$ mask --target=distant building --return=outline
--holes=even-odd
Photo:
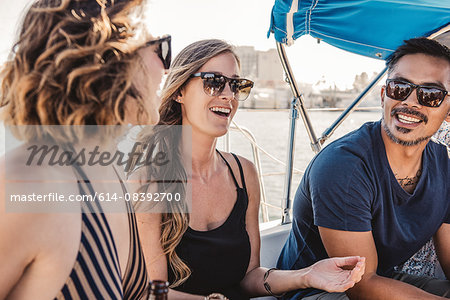
[[[277,53],[276,49],[270,49],[267,51],[260,51],[256,50],[251,46],[238,46],[235,50],[241,61],[241,76],[248,78],[254,81],[255,85],[252,93],[246,101],[241,103],[241,107],[250,108],[285,108],[289,106],[289,102],[292,98],[289,93],[289,87],[283,80],[284,72]]]
[[[247,77],[255,81],[257,80],[257,74],[258,56],[258,52],[256,51],[255,50],[253,46],[238,46],[240,47],[236,47],[235,51],[238,56],[239,56],[241,64],[241,76],[243,77]]]
[[[261,51],[255,50],[253,46],[240,46],[235,49],[241,61],[241,76],[248,78],[254,81],[255,85],[249,98],[245,101],[240,103],[240,107],[247,108],[262,108],[266,109],[289,108],[293,96],[289,86],[284,80],[284,72],[276,49],[270,49],[267,51]],[[311,108],[327,107],[331,108],[338,107],[347,107],[359,94],[376,75],[363,72],[355,76],[355,80],[353,85],[353,89],[341,90],[334,83],[323,78],[314,84],[301,83],[297,83],[301,93],[304,97],[306,107]],[[373,90],[359,106],[364,107],[368,107],[379,106],[379,86]]]
[[[241,72],[243,77],[248,77],[256,82],[260,82],[263,87],[268,83],[273,86],[283,83],[283,71],[276,49],[270,49],[267,51],[261,51],[255,50],[253,46],[240,46],[236,48],[236,52],[241,61]]]
[[[275,84],[283,83],[284,72],[279,58],[278,53],[275,49],[271,49],[264,52],[258,51],[258,61],[257,76],[259,81],[271,81]]]

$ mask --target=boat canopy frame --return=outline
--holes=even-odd
[[[323,144],[356,108],[383,77],[387,71],[387,66],[377,75],[361,93],[321,135],[317,137],[309,117],[304,98],[298,86],[291,68],[285,49],[285,45],[291,45],[295,39],[305,34],[309,34],[334,46],[348,51],[377,59],[385,59],[406,39],[423,36],[434,39],[450,32],[450,2],[435,0],[382,0],[370,1],[348,0],[344,1],[320,0],[276,0],[272,12],[270,29],[268,35],[274,33],[278,53],[289,85],[293,94],[293,98],[290,104],[290,115],[289,135],[282,209],[282,224],[291,223],[291,210],[292,206],[291,193],[297,119],[301,116],[310,141],[313,152],[317,154],[321,149]],[[375,34],[366,35],[366,28],[376,28]],[[386,35],[390,28],[395,28],[395,34]],[[397,30],[398,26],[403,24],[402,30]],[[370,17],[377,16],[376,20]]]

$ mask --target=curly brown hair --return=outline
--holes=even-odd
[[[34,3],[25,16],[18,39],[0,75],[0,106],[3,107],[2,118],[7,125],[115,125],[124,123],[126,97],[131,95],[136,101],[139,115],[145,116],[144,101],[133,83],[132,76],[140,65],[140,57],[136,54],[139,44],[135,41],[137,26],[131,23],[131,14],[135,12],[139,13],[144,0],[39,0]]]

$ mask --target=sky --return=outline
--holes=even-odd
[[[155,36],[166,34],[171,34],[172,38],[173,54],[177,54],[182,48],[195,41],[207,38],[216,38],[223,39],[236,46],[253,46],[258,50],[264,51],[276,47],[273,35],[267,38],[267,33],[270,23],[270,14],[274,1],[269,0],[148,0],[146,12],[146,24],[151,34]],[[371,74],[382,70],[385,62],[353,54],[335,48],[323,42],[319,44],[312,37],[304,36],[295,41],[294,45],[287,48],[287,54],[297,81],[313,84],[324,78],[329,82],[333,82],[340,88],[351,88],[355,75],[364,72]],[[30,4],[30,0],[0,0],[0,31],[2,35],[0,42],[0,62],[5,60],[14,41],[23,12],[23,8]]]

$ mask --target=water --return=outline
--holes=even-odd
[[[269,111],[239,110],[234,119],[237,124],[250,130],[254,135],[258,144],[269,153],[284,162],[286,161],[289,132],[289,111]],[[314,156],[306,130],[300,117],[297,124],[295,151],[294,168],[301,170],[305,170],[309,162]],[[359,127],[366,122],[380,119],[381,111],[365,111],[363,112],[353,112],[335,132],[325,144],[326,145],[330,142]],[[281,202],[283,198],[284,184],[285,179],[284,175],[277,175],[275,176],[264,176],[264,182],[267,202],[281,208]],[[309,114],[316,135],[320,136],[337,118],[342,112],[323,111],[314,111]],[[241,132],[231,131],[231,151],[253,161],[252,151],[250,142],[245,138]],[[265,174],[285,171],[285,166],[273,160],[261,152],[260,156],[263,174]],[[293,178],[291,193],[293,197],[301,178],[301,174],[295,174]],[[270,219],[276,219],[281,217],[281,211],[273,208],[269,208],[269,215]],[[219,148],[223,147],[224,143],[223,140],[218,143]]]
[[[287,147],[289,132],[289,111],[285,110],[239,110],[234,119],[237,124],[250,130],[254,135],[259,146],[275,157],[284,162],[286,161],[287,153]],[[294,167],[300,170],[304,170],[314,155],[311,149],[309,139],[301,118],[299,118],[297,127],[295,160]],[[367,121],[379,120],[381,114],[380,111],[368,111],[366,112],[355,112],[350,115],[325,144],[325,145],[332,141],[357,128]],[[267,202],[280,208],[283,196],[284,184],[284,175],[277,175],[275,176],[265,176],[263,179],[265,187]],[[317,136],[320,136],[325,129],[329,127],[332,123],[340,114],[340,112],[324,111],[314,111],[310,113],[310,118]],[[253,161],[253,156],[250,142],[239,132],[231,131],[231,151]],[[262,152],[260,154],[263,174],[278,172],[285,172],[285,167],[281,164],[274,161]],[[4,128],[1,124],[0,129],[0,154],[3,153],[5,148]],[[301,174],[295,174],[293,180],[291,194],[293,196],[301,178]],[[280,210],[269,208],[269,213],[270,219],[275,219],[280,218],[281,214]],[[218,148],[223,148],[223,138],[218,143]]]

